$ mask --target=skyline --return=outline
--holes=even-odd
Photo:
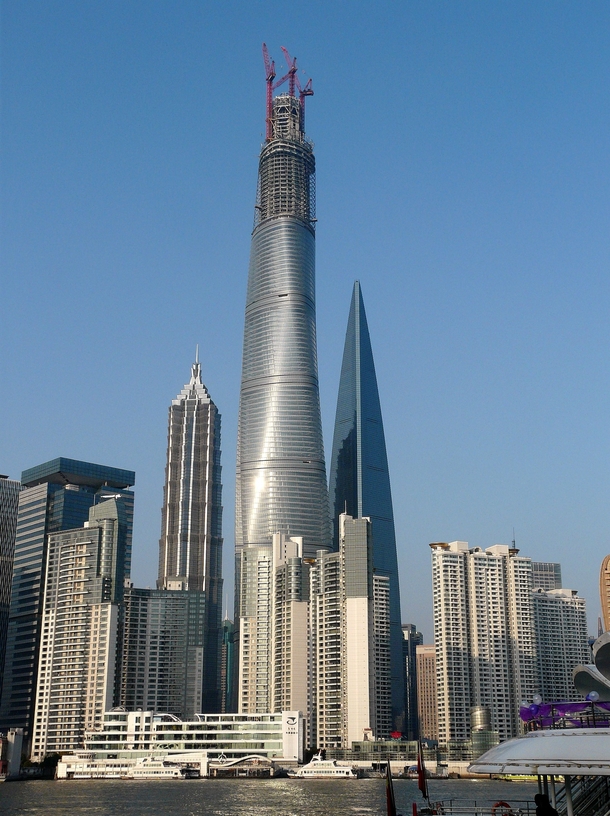
[[[225,587],[231,589],[234,471],[243,307],[258,151],[264,136],[264,74],[259,48],[264,39],[279,66],[284,44],[312,76],[315,94],[306,114],[318,164],[317,309],[320,384],[325,448],[329,456],[349,295],[355,278],[364,286],[382,404],[395,509],[404,622],[413,622],[431,640],[430,541],[459,539],[483,547],[516,539],[523,555],[563,564],[564,585],[587,597],[590,632],[597,628],[599,567],[608,550],[607,366],[608,144],[608,8],[598,2],[579,8],[515,3],[510,9],[440,3],[403,7],[358,3],[346,26],[345,13],[314,3],[308,16],[284,25],[279,3],[230,15],[207,4],[185,3],[176,11],[139,3],[94,10],[72,3],[8,3],[3,9],[3,265],[7,279],[0,314],[6,337],[1,363],[2,470],[13,478],[36,464],[61,456],[136,470],[133,577],[135,584],[154,586],[161,515],[167,403],[180,388],[195,345],[211,335],[219,342],[202,350],[203,378],[223,416]],[[222,65],[222,85],[212,85]]]

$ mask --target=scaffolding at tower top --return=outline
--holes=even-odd
[[[270,58],[266,44],[264,42],[262,47],[266,78],[266,142],[278,137],[274,123],[273,91],[280,87],[288,80],[289,88],[288,97],[295,98],[295,86],[299,93],[299,131],[304,134],[305,112],[305,98],[314,94],[312,87],[312,82],[310,78],[303,87],[297,74],[296,57],[292,58],[287,50],[283,45],[281,49],[287,62],[288,71],[284,76],[275,82],[276,75],[275,68],[275,61]]]

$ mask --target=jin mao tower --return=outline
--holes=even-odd
[[[393,728],[401,731],[405,729],[405,674],[402,652],[401,612],[395,532],[390,482],[381,409],[368,326],[359,281],[354,285],[343,356],[334,432],[330,479],[330,496],[335,550],[339,549],[339,516],[345,513],[357,518],[370,517],[372,525],[373,551],[373,565],[376,573],[389,579],[390,605],[391,679]]]
[[[314,557],[316,550],[329,548],[328,499],[320,413],[316,348],[315,297],[315,163],[312,144],[304,132],[304,101],[312,93],[310,81],[302,89],[296,74],[296,63],[283,48],[288,64],[288,74],[275,83],[275,69],[263,45],[267,75],[267,106],[266,139],[260,154],[257,192],[247,291],[238,433],[236,501],[236,607],[239,611],[240,582],[239,575],[240,553],[246,546],[270,546],[274,533],[302,536],[304,555]],[[288,79],[289,91],[273,98],[273,91]]]
[[[197,352],[190,379],[169,408],[167,459],[159,559],[158,589],[205,592],[205,621],[204,626],[202,711],[219,712],[222,579],[222,526],[220,442],[221,430],[221,417],[201,378],[201,368]]]

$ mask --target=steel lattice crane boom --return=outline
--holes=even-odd
[[[266,141],[273,139],[273,124],[272,120],[273,108],[273,91],[280,87],[288,80],[289,84],[289,95],[295,97],[295,89],[298,89],[301,113],[300,131],[304,132],[305,112],[305,97],[313,95],[312,80],[308,80],[304,87],[301,84],[297,72],[297,59],[291,57],[287,49],[283,45],[281,49],[288,65],[288,72],[276,82],[275,62],[270,58],[266,44],[264,42],[262,47],[266,76]]]
[[[276,75],[275,70],[275,62],[270,58],[266,44],[263,43],[262,48],[266,77],[266,140],[271,140],[272,136],[272,107],[273,81]]]

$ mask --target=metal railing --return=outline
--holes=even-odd
[[[513,800],[509,803],[502,801],[478,799],[472,800],[455,798],[431,803],[431,808],[418,808],[418,815],[427,816],[434,814],[441,816],[535,816],[536,807],[532,800]]]

